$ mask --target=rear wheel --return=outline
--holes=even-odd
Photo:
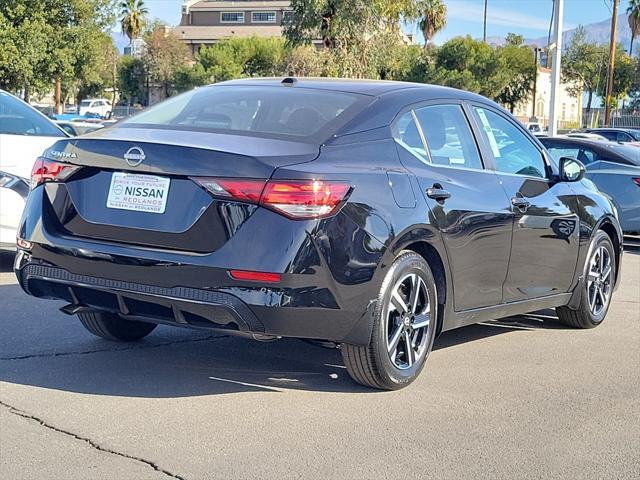
[[[145,337],[155,329],[157,325],[152,323],[125,320],[115,313],[107,312],[83,312],[78,314],[79,319],[83,325],[88,331],[97,336],[111,341],[130,342],[139,340]]]
[[[591,248],[584,267],[584,274],[585,280],[582,286],[578,287],[583,289],[579,308],[574,310],[568,307],[558,307],[556,310],[560,323],[576,328],[593,328],[601,324],[607,313],[611,299],[617,267],[615,252],[610,238],[604,231],[598,231],[592,241]]]
[[[378,298],[370,343],[366,346],[342,345],[341,350],[344,362],[351,377],[357,382],[370,387],[391,390],[403,388],[415,380],[423,368],[434,341],[436,322],[437,300],[435,282],[429,266],[423,257],[413,252],[403,252],[393,263],[383,282]]]

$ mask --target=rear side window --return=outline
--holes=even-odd
[[[0,134],[20,135],[29,136],[40,136],[65,137],[64,133],[45,117],[27,104],[8,94],[0,91]]]
[[[420,159],[426,163],[428,162],[428,155],[421,137],[421,134],[415,121],[413,111],[409,111],[402,115],[398,120],[395,126],[396,131],[395,135],[398,141],[403,147],[416,155]]]
[[[474,169],[482,169],[483,167],[480,155],[470,127],[462,108],[458,105],[435,105],[422,108],[415,111],[416,118],[422,131],[429,150],[430,157],[433,164]]]
[[[219,133],[252,134],[279,137],[293,137],[300,140],[310,140],[316,137],[328,137],[371,102],[371,97],[348,93],[291,87],[251,86],[227,86],[221,85],[196,89],[163,102],[123,122],[123,126],[164,126],[178,129],[208,131]]]

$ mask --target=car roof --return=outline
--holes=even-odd
[[[598,128],[592,128],[587,130],[588,132],[609,131],[613,131],[632,132],[636,132],[640,130],[640,128],[622,127],[600,127]]]
[[[377,96],[409,89],[420,92],[421,96],[437,98],[450,98],[485,99],[479,95],[452,88],[428,84],[396,81],[331,78],[289,77],[273,77],[269,78],[256,78],[232,80],[210,85],[215,87],[228,85],[237,86],[275,86],[316,89],[373,96]]]

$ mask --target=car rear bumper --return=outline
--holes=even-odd
[[[45,224],[26,221],[34,228],[22,226],[18,236],[32,244],[31,250],[18,249],[14,269],[21,286],[27,293],[36,297],[62,300],[68,303],[67,314],[87,309],[112,311],[133,319],[185,327],[219,329],[255,337],[268,336],[318,339],[364,345],[369,342],[377,279],[365,281],[354,274],[335,279],[336,272],[346,272],[344,264],[339,268],[327,267],[312,235],[304,228],[299,231],[286,231],[286,226],[292,223],[283,221],[278,233],[291,241],[274,243],[268,255],[257,245],[242,249],[243,258],[222,249],[209,255],[135,247],[113,243],[61,236],[48,231]],[[235,268],[280,273],[282,282],[270,284],[236,280],[227,273]],[[265,211],[271,229],[278,228],[278,215]],[[356,264],[357,272],[362,272],[362,264]],[[355,278],[352,284],[343,282]]]

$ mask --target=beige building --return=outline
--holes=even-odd
[[[537,121],[545,127],[548,126],[549,121],[551,98],[551,68],[538,67],[535,101],[535,113],[533,103],[533,94],[528,98],[526,102],[522,102],[514,109],[514,115],[523,122]],[[559,129],[572,128],[578,128],[581,122],[582,108],[582,95],[572,96],[567,90],[568,85],[561,82],[558,100],[558,109]],[[538,120],[532,120],[534,116]]]
[[[192,53],[196,53],[201,46],[214,44],[223,39],[233,37],[248,37],[253,35],[263,37],[278,37],[283,35],[283,26],[291,12],[290,1],[286,0],[183,0],[181,23],[174,29],[174,33],[190,47]]]

